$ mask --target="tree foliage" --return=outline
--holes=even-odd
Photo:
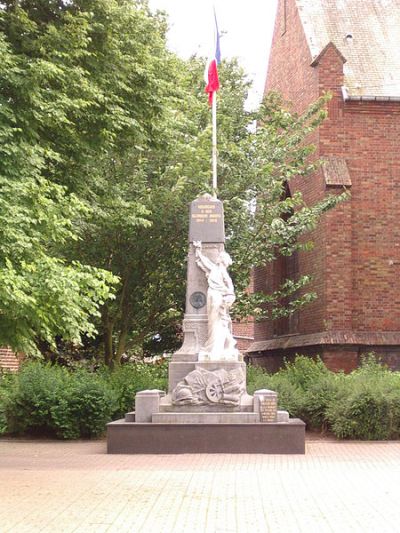
[[[1,302],[0,331],[11,331],[25,322],[20,317],[30,316],[24,327],[25,345],[32,347],[33,336],[51,340],[55,335],[78,340],[83,331],[95,332],[89,320],[101,304],[101,319],[95,325],[102,336],[106,363],[118,362],[126,351],[140,352],[153,339],[160,339],[159,348],[170,349],[176,345],[184,301],[188,219],[188,203],[199,194],[210,190],[211,120],[202,78],[204,62],[196,57],[184,62],[165,49],[166,20],[162,14],[151,14],[146,1],[122,0],[9,0],[0,7],[0,44],[3,60],[0,69],[0,128],[2,157],[0,172],[8,216],[4,215],[6,231],[16,256],[0,248],[0,266],[11,280],[14,268],[20,274],[20,284],[12,280],[6,297]],[[315,226],[321,214],[341,198],[328,198],[316,206],[305,206],[300,193],[285,198],[285,188],[293,175],[306,177],[314,169],[308,160],[312,150],[305,142],[306,135],[324,119],[323,98],[302,116],[289,113],[276,95],[268,98],[257,112],[251,113],[243,109],[249,84],[235,61],[222,63],[218,112],[219,138],[219,197],[224,201],[228,239],[227,246],[235,261],[233,273],[238,293],[237,315],[261,313],[265,302],[270,302],[277,317],[309,301],[310,294],[294,298],[290,310],[283,310],[279,300],[306,285],[308,277],[285,283],[275,295],[246,294],[251,268],[310,245],[301,237]],[[116,276],[120,281],[113,300],[107,299]],[[258,120],[257,131],[250,126]]]
[[[13,179],[0,177],[0,344],[9,345],[28,354],[38,353],[37,344],[41,339],[53,346],[56,335],[79,343],[82,333],[93,335],[96,331],[91,317],[101,314],[99,308],[111,294],[111,287],[115,280],[109,272],[81,264],[77,261],[69,262],[52,250],[53,244],[56,248],[76,237],[70,221],[82,211],[82,206],[76,197],[66,196],[64,188],[39,178]]]

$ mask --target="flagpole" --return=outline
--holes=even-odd
[[[216,109],[217,111],[216,92],[213,92],[212,97],[212,176],[212,183],[213,193],[216,198],[217,195],[217,116]]]

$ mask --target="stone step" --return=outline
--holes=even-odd
[[[163,412],[161,413],[156,413],[152,415],[152,422],[158,424],[248,424],[252,424],[260,422],[259,413],[249,412],[188,412],[184,413],[180,412]]]

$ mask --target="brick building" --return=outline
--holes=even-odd
[[[314,277],[311,288],[318,294],[318,299],[289,320],[256,324],[247,330],[247,337],[254,337],[247,351],[250,359],[271,369],[277,368],[284,358],[298,353],[311,355],[319,353],[330,368],[350,370],[356,366],[361,354],[374,350],[393,368],[400,369],[400,63],[400,0],[279,0],[265,91],[278,90],[285,99],[292,102],[295,110],[302,111],[327,90],[334,95],[328,106],[328,117],[312,140],[317,146],[316,156],[326,161],[322,171],[305,181],[293,180],[289,189],[300,189],[307,203],[314,203],[328,193],[340,193],[345,185],[351,192],[351,199],[327,213],[313,236],[315,250],[287,259],[283,258],[270,267],[258,270],[254,277],[255,288],[271,291],[283,277],[311,273]]]
[[[0,347],[0,372],[5,370],[6,371],[14,371],[18,370],[20,362],[20,358],[9,348],[5,347]]]

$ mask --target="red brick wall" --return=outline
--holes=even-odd
[[[326,305],[327,329],[350,329],[358,331],[391,331],[400,329],[400,287],[397,281],[397,273],[400,262],[400,229],[397,214],[400,209],[400,162],[398,146],[400,131],[400,104],[387,102],[344,102],[341,92],[343,78],[341,61],[331,47],[323,57],[317,68],[320,92],[328,90],[334,95],[329,105],[329,117],[320,128],[319,139],[319,152],[321,156],[333,155],[345,158],[352,179],[351,199],[326,215]]]
[[[296,111],[300,112],[318,97],[318,83],[317,74],[314,69],[310,69],[309,66],[312,60],[302,27],[294,0],[288,0],[286,4],[286,32],[282,31],[282,25],[285,1],[280,0],[278,6],[265,88],[265,92],[272,90],[280,92],[285,99],[292,102]]]
[[[284,8],[284,1],[280,0],[278,7],[265,90],[266,92],[273,90],[281,93],[285,101],[292,103],[292,110],[300,113],[318,98],[320,91],[318,83],[318,72],[310,66],[312,59],[294,1],[288,0],[286,4],[286,19],[285,30],[283,34]],[[315,247],[311,252],[300,253],[298,257],[298,268],[299,274],[312,274],[314,279],[308,290],[318,293],[318,299],[302,311],[298,316],[296,328],[299,332],[310,333],[321,331],[325,320],[324,291],[325,247],[324,243],[325,233],[319,229],[310,233],[307,237],[315,242]],[[322,174],[319,173],[307,180],[293,179],[289,186],[292,192],[296,190],[301,190],[305,200],[311,206],[324,196],[325,191]],[[266,266],[264,273],[261,269],[255,274],[255,288],[264,286],[268,292],[277,288],[273,280],[279,276],[279,265]],[[255,325],[255,340],[261,340],[267,338],[271,338],[274,333],[274,327],[270,320]],[[318,156],[318,131],[308,140],[317,146],[316,156]],[[267,280],[261,279],[267,275]]]
[[[325,246],[326,261],[324,274],[325,280],[325,321],[323,329],[331,330],[338,329],[342,330],[351,329],[352,304],[352,200],[351,198],[326,214],[324,218]],[[328,104],[328,116],[319,129],[319,157],[330,156],[342,157],[347,161],[348,147],[345,142],[346,134],[346,120],[342,92],[341,88],[344,84],[343,67],[343,59],[334,47],[328,47],[315,68],[317,74],[320,95],[330,91],[332,97]],[[338,194],[344,191],[339,187],[325,187],[325,194]]]
[[[0,369],[5,370],[14,371],[18,370],[19,366],[19,359],[16,355],[11,349],[3,346],[0,350]]]
[[[345,136],[344,141],[346,156],[352,179],[351,217],[352,221],[352,269],[353,273],[352,288],[352,329],[364,331],[391,331],[400,329],[400,292],[399,277],[400,255],[400,226],[399,222],[400,200],[400,161],[398,140],[400,136],[400,103],[360,103],[344,103],[345,115]]]
[[[346,160],[352,182],[350,199],[325,215],[317,231],[312,234],[315,245],[314,252],[299,255],[299,273],[313,273],[314,281],[310,288],[318,293],[318,300],[300,312],[297,332],[304,334],[327,330],[368,331],[400,331],[400,286],[399,281],[400,249],[400,160],[398,142],[400,135],[400,102],[344,102],[341,91],[343,80],[343,59],[333,46],[327,48],[316,65],[311,66],[312,60],[294,0],[280,0],[266,85],[266,91],[273,89],[281,92],[284,98],[293,102],[295,110],[302,111],[323,92],[330,91],[333,97],[328,106],[328,118],[311,140],[317,144],[316,156],[337,156]],[[312,204],[328,193],[339,194],[343,189],[326,185],[321,172],[305,181],[293,180],[290,187],[301,190],[307,203]],[[349,370],[358,363],[356,354],[369,348],[362,347],[339,347],[322,350],[330,367]],[[255,327],[255,340],[271,339],[273,332],[271,324],[262,324]],[[266,271],[259,270],[255,275],[255,287],[270,287],[272,282],[261,278],[274,275],[269,266]],[[286,2],[286,31],[283,33],[283,10]],[[395,347],[391,347],[391,361]]]

